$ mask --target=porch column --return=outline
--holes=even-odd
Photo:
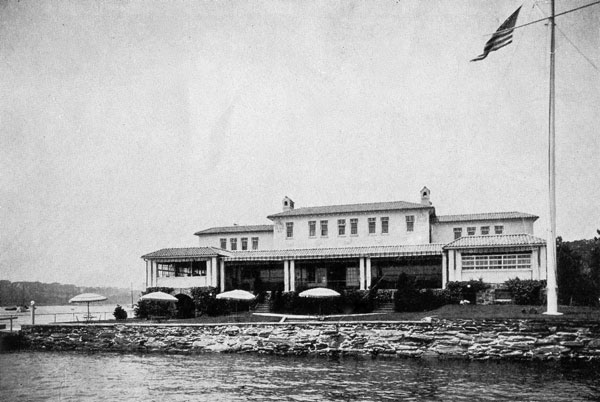
[[[540,257],[539,278],[541,280],[546,280],[547,278],[547,246],[542,246],[541,245],[539,253],[540,251],[539,257]]]
[[[150,274],[150,287],[154,287],[156,285],[154,285],[156,280],[155,279],[156,271],[157,273],[156,267],[156,263],[155,261],[151,261]]]
[[[365,258],[366,262],[366,283],[365,288],[370,290],[372,278],[371,261],[371,257],[367,257]]]
[[[289,292],[290,290],[290,277],[289,262],[288,260],[284,260],[284,292]]]
[[[454,250],[448,250],[447,256],[448,276],[447,281],[454,281],[455,279],[455,270],[456,268],[454,262],[455,258],[454,254]]]
[[[457,250],[455,250],[455,254],[456,262],[455,260],[456,270],[456,275],[455,280],[458,281],[462,281],[462,253]]]
[[[219,286],[218,275],[218,267],[217,258],[212,256],[211,261],[211,271],[212,269],[211,277],[212,281],[210,286],[215,287]]]
[[[295,291],[295,260],[290,260],[289,263],[290,286],[290,291]]]
[[[448,253],[444,252],[442,254],[442,288],[445,289],[448,281],[447,272],[447,263]]]
[[[206,264],[206,268],[205,266],[206,272],[206,286],[213,286],[213,269],[211,260],[206,260],[205,262]]]
[[[147,289],[148,285],[149,269],[148,264],[148,260],[145,260],[145,264],[146,272],[145,270],[146,275],[145,280],[145,286]]]
[[[365,258],[361,257],[359,259],[359,282],[360,290],[365,290]]]
[[[220,291],[221,293],[225,291],[225,262],[226,261],[222,260],[220,262]]]

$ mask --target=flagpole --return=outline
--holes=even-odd
[[[552,315],[561,315],[558,311],[557,288],[557,284],[556,271],[557,267],[556,250],[556,202],[555,179],[555,25],[554,21],[555,13],[555,7],[554,0],[551,0],[551,13],[549,18],[550,30],[550,75],[549,79],[550,83],[549,94],[549,131],[548,164],[549,186],[549,230],[547,244],[547,311],[543,314]]]

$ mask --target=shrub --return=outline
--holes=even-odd
[[[174,314],[173,307],[173,303],[169,302],[164,302],[149,300],[139,300],[134,309],[134,314],[136,318],[142,318],[140,319],[148,318],[151,316],[163,316],[172,317]]]
[[[127,318],[127,313],[123,308],[121,305],[117,305],[114,310],[113,313],[114,318],[117,320],[123,320]]]
[[[190,290],[196,309],[200,315],[205,314],[211,316],[217,316],[229,314],[233,312],[238,312],[247,311],[255,306],[257,302],[256,299],[251,301],[241,301],[221,299],[217,299],[216,296],[219,293],[217,288],[213,287],[195,287]]]
[[[397,289],[394,295],[394,307],[396,312],[408,312],[432,310],[440,307],[448,303],[450,298],[450,293],[445,290],[419,289],[417,282],[414,277],[403,273],[398,278],[397,285]]]
[[[271,293],[270,306],[271,311],[278,313],[297,314],[336,314],[343,313],[347,314],[356,313],[367,313],[373,311],[375,307],[377,296],[377,289],[368,291],[366,290],[349,290],[342,292],[339,297],[319,298],[305,298],[299,296],[300,291],[284,292],[280,290]]]
[[[510,291],[515,304],[520,305],[539,305],[543,304],[542,291],[546,286],[546,282],[538,280],[521,280],[518,278],[511,279],[504,282],[505,287]]]
[[[117,320],[123,320],[127,319],[127,313],[123,308],[122,306],[118,305],[117,305],[113,313],[114,318]]]
[[[449,298],[448,302],[454,304],[458,304],[462,300],[468,300],[472,304],[476,304],[476,296],[478,292],[486,290],[490,288],[489,284],[485,283],[481,280],[459,281],[461,282],[455,281],[448,282],[447,287],[446,287],[449,293]]]
[[[405,273],[401,273],[398,278],[396,285],[396,291],[394,295],[394,307],[395,311],[400,312],[417,311],[418,307],[420,294],[416,284],[416,281],[414,277]]]
[[[134,309],[134,315],[138,318],[148,318],[153,315],[172,317],[175,313],[173,303],[162,302],[149,300],[139,300]],[[143,295],[154,292],[162,292],[170,294],[175,290],[169,287],[149,287],[141,294]]]

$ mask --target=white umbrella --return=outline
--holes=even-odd
[[[140,300],[148,301],[169,302],[171,303],[178,302],[178,300],[176,297],[164,292],[156,291],[158,292],[152,292],[144,295],[140,297]],[[174,305],[171,305],[171,308],[174,309]],[[170,311],[169,314],[172,314],[172,311]],[[150,314],[148,318],[151,318]],[[159,311],[161,310],[156,310]]]
[[[339,297],[340,293],[328,288],[313,288],[302,292],[298,295],[301,297],[314,298]]]
[[[315,288],[309,289],[298,294],[300,297],[309,298],[315,298],[320,299],[324,298],[337,297],[341,296],[340,293],[328,288],[317,287],[319,288]],[[321,308],[322,310],[321,302],[319,302],[319,315],[321,315]]]
[[[247,291],[241,290],[231,290],[233,291],[229,291],[218,294],[216,296],[217,299],[221,299],[242,300],[247,301],[252,300],[256,297],[255,295]]]
[[[74,297],[69,300],[69,303],[87,303],[87,317],[86,317],[89,321],[90,317],[89,304],[90,302],[94,302],[103,301],[107,299],[106,297],[98,294],[92,293],[84,293],[78,295]]]
[[[237,301],[249,301],[255,299],[255,295],[247,291],[241,290],[236,289],[218,294],[216,296],[217,299],[227,299],[236,301],[235,307],[236,315],[238,308]]]
[[[140,297],[140,300],[147,300],[162,301],[177,302],[178,300],[176,297],[171,295],[164,292],[153,292],[144,295]]]

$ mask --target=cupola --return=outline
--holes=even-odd
[[[284,212],[289,211],[294,209],[294,201],[288,197],[286,195],[282,201],[282,208]]]
[[[421,204],[424,205],[430,206],[432,204],[430,200],[430,191],[426,186],[420,191],[421,199]]]

